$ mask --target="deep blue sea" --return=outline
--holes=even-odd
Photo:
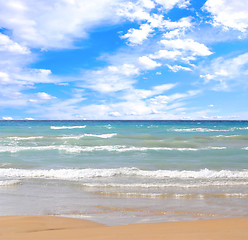
[[[141,222],[171,221],[240,216],[248,216],[248,121],[0,121],[0,215],[39,214],[85,218],[111,225]]]

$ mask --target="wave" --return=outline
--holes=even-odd
[[[50,129],[57,129],[55,130],[60,129],[77,129],[86,128],[86,125],[82,125],[84,126],[51,126]]]
[[[170,129],[167,131],[183,132],[232,132],[236,130],[248,130],[248,127],[232,127],[234,128],[226,129],[221,129],[205,128],[182,128]]]
[[[16,185],[20,183],[22,181],[18,180],[0,180],[0,187],[3,186],[7,186]]]
[[[18,140],[16,141],[21,140],[28,140],[41,139],[45,137],[43,136],[33,136],[19,137],[20,136],[16,137],[18,136],[15,136],[11,137],[7,137],[7,139],[14,140]]]
[[[248,198],[248,194],[246,193],[205,193],[201,194],[197,193],[151,193],[123,192],[113,192],[97,191],[96,193],[100,195],[109,196],[121,197],[121,198],[125,197],[130,198],[164,198],[183,199],[198,199],[202,200],[204,199],[213,197],[218,198]]]
[[[217,129],[201,128],[181,128],[177,129],[172,129],[168,131],[183,132],[227,132],[231,130],[221,129]]]
[[[224,139],[230,140],[228,139],[233,140],[248,140],[248,136],[246,135],[226,135],[228,136],[224,135],[218,135],[211,138]]]
[[[50,169],[48,170],[30,169],[3,168],[5,169],[0,169],[0,178],[33,178],[71,180],[79,180],[95,178],[118,177],[137,177],[159,179],[204,179],[208,181],[211,180],[245,180],[248,185],[248,170],[237,171],[225,170],[216,171],[216,170],[203,169],[198,171],[190,171],[182,170],[184,171],[174,170],[155,170],[153,171],[143,170],[136,168],[123,168],[101,169],[95,169],[91,168],[85,169]],[[201,182],[196,184],[202,184]],[[168,184],[165,185],[168,186]]]
[[[80,146],[58,145],[53,145],[51,146],[35,146],[31,147],[23,146],[1,146],[0,149],[0,153],[7,152],[16,153],[14,152],[25,151],[42,151],[53,150],[64,151],[70,153],[90,152],[97,151],[121,152],[140,151],[189,151],[210,150],[223,150],[227,148],[225,147],[218,147],[196,148],[180,148],[158,147],[139,147],[120,145],[97,146]]]
[[[106,138],[111,138],[117,135],[117,133],[111,133],[107,134],[90,134],[74,135],[68,135],[56,137],[59,139],[78,139],[86,137],[92,137],[101,138],[108,139]]]
[[[238,127],[240,128],[237,127],[233,129],[242,130],[248,130],[248,127]]]
[[[104,126],[104,127],[108,129],[112,129],[113,127],[109,124]]]
[[[163,183],[149,184],[145,183],[127,184],[117,183],[119,184],[113,183],[82,183],[81,185],[86,188],[102,188],[100,189],[107,188],[112,188],[141,189],[141,188],[146,189],[150,189],[171,188],[184,188],[182,189],[188,188],[186,189],[192,188],[209,187],[209,186],[213,187],[230,186],[234,186],[247,185],[248,183],[246,182],[229,181],[225,180],[226,181],[212,181],[195,183],[187,183],[189,184],[183,183],[176,183],[178,182],[170,183],[166,183],[168,184]]]

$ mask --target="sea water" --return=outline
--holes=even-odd
[[[89,219],[111,225],[124,224],[138,222],[148,222],[190,220],[211,218],[248,216],[248,121],[243,121],[0,121],[0,215],[19,215],[36,214],[75,217]]]

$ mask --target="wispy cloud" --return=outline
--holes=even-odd
[[[248,53],[246,53],[233,57],[226,58],[222,57],[217,58],[212,61],[210,65],[201,67],[200,70],[202,73],[201,78],[204,79],[205,84],[214,82],[215,84],[213,88],[215,90],[229,90],[233,87],[237,86],[248,87],[247,81],[248,71]]]
[[[112,14],[120,1],[116,0],[96,0],[92,1],[82,0],[56,0],[52,1],[46,0],[39,1],[29,0],[24,0],[20,1],[1,1],[0,16],[0,25],[5,28],[13,30],[13,37],[14,41],[23,42],[25,46],[48,49],[53,48],[65,48],[72,47],[75,40],[80,38],[84,38],[88,36],[88,30],[95,26],[100,25],[104,22],[111,24],[115,23],[118,20],[117,15]]]

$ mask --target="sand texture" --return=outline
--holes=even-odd
[[[76,240],[80,239],[95,240],[101,239],[112,240],[144,240],[148,239],[167,240],[223,240],[248,240],[248,218],[231,218],[221,219],[180,222],[153,223],[143,224],[135,224],[119,226],[107,226],[89,221],[77,219],[43,216],[10,216],[8,217],[0,217],[0,239],[3,240],[55,240]]]

